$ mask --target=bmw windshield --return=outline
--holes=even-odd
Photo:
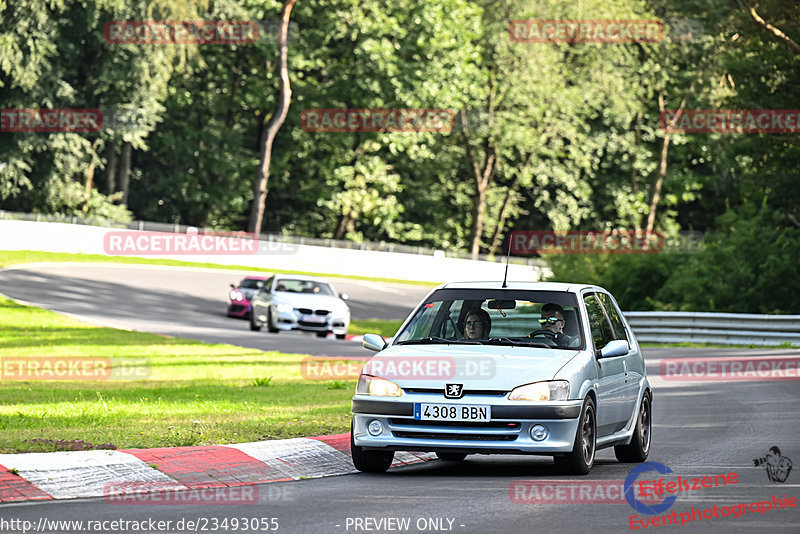
[[[490,345],[533,346],[562,349],[582,349],[584,345],[578,305],[575,295],[566,292],[486,289],[440,289],[430,295],[395,339],[395,345],[448,343]]]

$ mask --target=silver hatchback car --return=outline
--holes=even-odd
[[[469,454],[528,454],[553,456],[558,469],[566,474],[586,475],[593,466],[596,450],[613,446],[617,459],[623,462],[643,462],[650,449],[652,394],[639,344],[613,297],[602,287],[559,283],[527,283],[472,282],[443,284],[432,291],[412,312],[389,345],[377,334],[364,335],[363,345],[379,352],[364,365],[352,403],[351,449],[354,466],[361,471],[384,472],[391,464],[395,451],[430,451],[443,460],[461,461]]]

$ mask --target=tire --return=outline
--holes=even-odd
[[[262,327],[260,323],[255,320],[255,314],[251,312],[249,316],[249,326],[251,331],[260,331]]]
[[[345,340],[346,338],[346,334],[336,334],[336,338],[339,340]]]
[[[275,327],[273,327],[271,311],[271,307],[270,309],[269,307],[267,317],[267,322],[266,326],[269,333],[279,333],[279,329]]]
[[[553,457],[557,468],[561,473],[571,475],[585,475],[589,473],[594,463],[596,451],[596,417],[595,404],[591,397],[587,397],[582,409],[572,451],[566,455]]]
[[[325,332],[316,332],[316,336],[320,338],[324,338],[327,337],[328,333],[327,331]]]
[[[351,436],[350,440],[352,461],[356,469],[363,472],[383,473],[390,467],[394,457],[394,451],[370,451],[358,446],[354,446],[353,427],[351,422]]]
[[[644,462],[648,456],[651,442],[652,422],[652,405],[649,393],[644,394],[638,413],[636,421],[636,426],[630,444],[614,447],[615,455],[619,462],[624,463],[637,463]]]
[[[436,456],[441,460],[449,462],[458,462],[462,461],[466,458],[467,454],[463,453],[441,452],[435,452]]]

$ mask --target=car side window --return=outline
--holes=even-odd
[[[619,311],[612,300],[607,294],[601,293],[595,294],[598,296],[606,311],[611,322],[614,332],[614,339],[623,340],[630,342],[628,338],[626,329],[620,315]]]
[[[601,349],[612,340],[614,339],[613,332],[610,325],[607,320],[600,303],[595,294],[591,293],[584,296],[584,301],[586,306],[590,328],[596,349]]]

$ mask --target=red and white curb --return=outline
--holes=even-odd
[[[153,491],[175,491],[230,487],[355,473],[350,456],[350,434],[332,435],[257,442],[231,445],[144,449],[73,451],[42,453],[0,454],[0,503],[36,500],[67,499],[117,495]],[[398,452],[392,465],[397,466],[429,461],[436,457],[431,453]]]

